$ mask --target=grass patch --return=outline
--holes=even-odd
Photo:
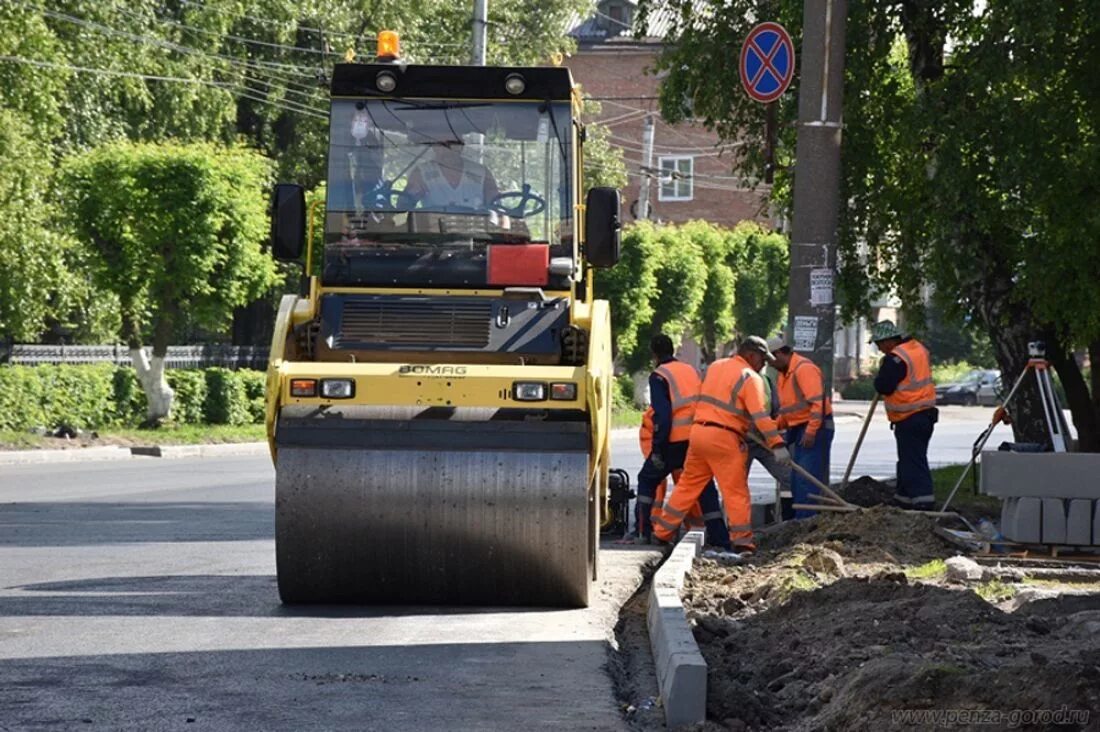
[[[229,425],[206,425],[184,424],[163,426],[158,429],[114,429],[99,433],[101,437],[110,436],[137,441],[145,441],[151,444],[197,444],[253,442],[266,440],[265,424]]]
[[[1000,515],[1001,501],[993,496],[973,494],[973,477],[968,475],[953,499],[949,510],[959,510],[969,515],[973,514],[984,515],[992,518]],[[937,508],[943,504],[965,469],[965,465],[953,465],[932,469],[932,475]],[[976,474],[980,486],[980,465],[976,465],[971,469]]]
[[[61,447],[123,445],[179,445],[225,443],[259,442],[266,440],[265,426],[261,424],[235,425],[221,425],[169,424],[156,429],[124,428],[108,428],[96,431],[98,438],[90,439],[91,431],[72,441],[35,435],[27,432],[0,429],[0,449],[14,450],[37,449],[53,449]]]
[[[644,412],[635,408],[624,408],[613,408],[612,415],[612,428],[632,428],[636,429],[640,427]]]
[[[943,559],[935,559],[916,567],[912,567],[905,570],[906,577],[911,580],[930,580],[945,576],[947,568]]]
[[[981,583],[974,588],[974,591],[987,602],[994,603],[1002,602],[1011,598],[1016,594],[1017,590],[1015,586],[1004,582],[998,579],[994,579],[989,581]]]

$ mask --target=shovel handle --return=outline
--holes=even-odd
[[[880,396],[877,392],[872,400],[855,445],[841,483],[841,491],[845,490],[847,486],[858,454],[860,450],[873,415],[880,400]]]

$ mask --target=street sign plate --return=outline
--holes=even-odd
[[[795,64],[794,46],[789,34],[783,26],[773,22],[764,22],[752,29],[746,38],[741,50],[739,69],[742,83],[749,97],[761,103],[773,102],[786,91],[793,79]]]

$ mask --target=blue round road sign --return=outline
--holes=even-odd
[[[746,38],[741,50],[739,69],[742,83],[747,93],[752,99],[764,103],[774,101],[786,91],[793,79],[795,62],[794,47],[790,35],[780,24],[765,21],[752,29]]]

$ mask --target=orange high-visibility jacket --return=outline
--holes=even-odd
[[[893,393],[884,397],[885,408],[890,422],[899,422],[921,411],[935,407],[936,401],[935,388],[931,372],[929,352],[918,340],[912,339],[901,343],[891,352],[903,361],[906,367],[906,374]]]
[[[668,383],[672,409],[672,422],[668,442],[681,442],[688,441],[701,387],[701,379],[696,369],[689,364],[677,360],[673,360],[657,367],[654,373]]]
[[[791,355],[791,359],[786,372],[779,372],[777,387],[780,407],[779,412],[779,425],[786,428],[807,424],[806,430],[807,434],[816,434],[821,427],[825,417],[832,414],[831,399],[825,393],[823,373],[810,359],[796,353]]]
[[[654,411],[652,407],[648,407],[644,413],[639,432],[639,436],[641,451],[643,456],[649,456],[652,450],[652,446],[654,427]]]
[[[711,363],[706,373],[695,414],[695,424],[714,424],[736,432],[743,437],[753,424],[763,436],[769,447],[777,447],[783,444],[776,422],[770,416],[762,377],[740,355]]]

